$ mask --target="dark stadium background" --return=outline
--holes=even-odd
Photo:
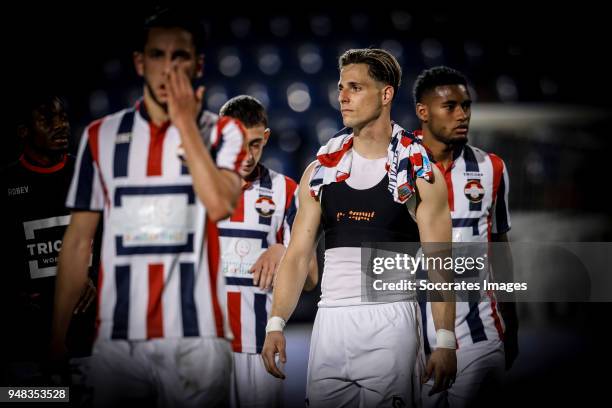
[[[318,149],[342,124],[334,101],[338,56],[346,47],[386,47],[398,57],[404,71],[402,88],[394,106],[394,118],[409,130],[416,126],[410,89],[418,72],[424,68],[445,63],[467,74],[475,101],[470,136],[472,143],[505,159],[511,177],[510,206],[513,223],[510,239],[520,242],[567,241],[610,241],[612,228],[608,199],[609,163],[606,156],[612,147],[609,126],[612,97],[610,82],[608,25],[606,14],[585,4],[538,9],[507,3],[492,3],[479,9],[413,10],[380,2],[362,6],[308,7],[300,3],[284,8],[261,4],[210,9],[203,6],[195,8],[210,31],[204,78],[208,108],[216,111],[226,99],[245,92],[260,98],[269,111],[272,133],[263,162],[297,179]],[[110,3],[41,6],[25,2],[2,12],[3,55],[5,123],[11,123],[11,101],[41,88],[50,89],[66,97],[74,133],[73,149],[86,123],[132,104],[143,89],[131,63],[131,53],[142,19],[151,9]],[[610,356],[605,338],[612,308],[609,303],[523,303],[519,305],[521,323],[519,359],[508,375],[507,394],[494,401],[496,406],[536,403],[562,405],[594,401],[604,388],[603,378],[609,378]],[[295,349],[294,366],[288,366],[287,402],[301,401],[309,331],[319,292],[304,295],[291,325],[289,362]],[[4,135],[2,166],[19,155],[18,140],[10,126]]]

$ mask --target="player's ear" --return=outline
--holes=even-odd
[[[429,114],[427,105],[426,105],[422,103],[417,103],[415,109],[417,117],[418,117],[421,122],[427,122]]]
[[[382,91],[382,95],[383,99],[382,100],[384,105],[390,104],[392,101],[394,96],[394,92],[395,92],[393,87],[389,85],[388,85],[384,87]]]
[[[271,132],[270,128],[266,128],[264,132],[264,139],[262,145],[265,145],[267,143],[270,136]]]
[[[136,50],[133,54],[133,60],[136,72],[140,77],[144,77],[144,56],[143,52],[137,51]]]

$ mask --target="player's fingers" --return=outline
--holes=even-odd
[[[73,312],[75,314],[79,313],[81,309],[84,305],[86,301],[86,297],[89,290],[89,286],[87,284],[83,289],[78,300],[77,304],[74,309]]]
[[[283,342],[280,348],[280,361],[284,364],[287,362],[286,349],[284,342]]]
[[[444,386],[444,380],[443,376],[439,373],[438,372],[434,372],[434,383],[432,388],[429,393],[429,396],[442,391],[445,389]]]
[[[264,365],[267,371],[271,374],[272,374],[272,372],[270,366],[270,359],[269,354],[270,354],[267,348],[263,347],[265,348],[262,350],[261,356],[264,363]]]
[[[260,281],[260,289],[264,290],[265,289],[269,287],[269,281],[271,278],[271,262],[267,261],[265,261],[263,265],[262,272],[262,278]]]
[[[91,289],[87,297],[87,302],[83,307],[81,311],[81,313],[83,313],[87,311],[93,302],[96,298],[96,292],[94,288],[92,291]]]
[[[182,94],[186,96],[193,95],[193,89],[190,81],[186,73],[177,66],[176,65],[176,70],[178,83]]]
[[[83,297],[80,297],[73,311],[73,314],[77,314],[80,313],[80,310],[83,303],[84,302]]]
[[[278,368],[276,365],[275,360],[275,353],[273,349],[268,349],[265,356],[265,364],[268,372],[274,376],[278,378],[283,378],[283,374]]]
[[[199,86],[196,91],[196,102],[197,100],[198,104],[201,104],[203,100],[205,91],[205,87],[203,86]]]
[[[169,81],[173,90],[174,97],[179,97],[181,94],[181,89],[179,79],[178,70],[176,66],[177,65],[175,65],[171,67],[169,74]]]
[[[266,279],[264,287],[266,289],[272,288],[271,287],[274,274],[274,270],[275,266],[273,263],[269,263],[268,268],[266,275]]]
[[[262,266],[261,268],[261,264],[258,260],[258,262],[256,262],[252,269],[253,269],[253,283],[256,287],[258,284],[260,279]]]

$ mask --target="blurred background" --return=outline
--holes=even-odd
[[[264,164],[297,179],[320,147],[342,126],[337,99],[337,58],[347,48],[378,47],[392,51],[403,67],[403,82],[394,106],[393,118],[408,130],[417,128],[411,92],[414,79],[422,69],[441,64],[460,69],[469,79],[474,101],[470,143],[504,158],[510,174],[511,241],[541,242],[611,241],[612,234],[607,177],[609,166],[605,157],[612,146],[609,127],[612,98],[609,67],[604,58],[609,49],[606,14],[589,6],[541,10],[504,3],[468,9],[417,10],[387,4],[364,7],[353,5],[276,7],[260,4],[246,6],[228,5],[231,9],[195,7],[209,33],[205,67],[206,105],[215,113],[227,99],[242,93],[255,96],[267,107],[272,135],[264,154]],[[49,86],[67,99],[75,146],[88,122],[133,104],[142,94],[142,84],[134,71],[131,57],[143,19],[152,8],[104,4],[53,5],[35,6],[25,3],[3,12],[4,63],[10,68],[5,79],[4,103],[10,105],[11,97]],[[597,367],[608,369],[609,355],[603,338],[612,308],[606,303],[519,303],[521,356],[508,374],[508,390],[516,390],[495,405],[524,403],[528,395],[541,403],[564,404],[595,399],[602,380]],[[309,334],[320,292],[305,294],[289,326],[289,357],[286,393],[291,406],[303,396]],[[20,147],[15,133],[5,133],[2,166],[17,158]]]

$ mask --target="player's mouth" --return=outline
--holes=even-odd
[[[461,125],[457,127],[454,130],[455,133],[461,135],[467,135],[469,128],[469,126],[467,125]]]
[[[58,144],[67,144],[69,140],[69,132],[66,130],[63,130],[53,133],[50,138],[53,143]]]

